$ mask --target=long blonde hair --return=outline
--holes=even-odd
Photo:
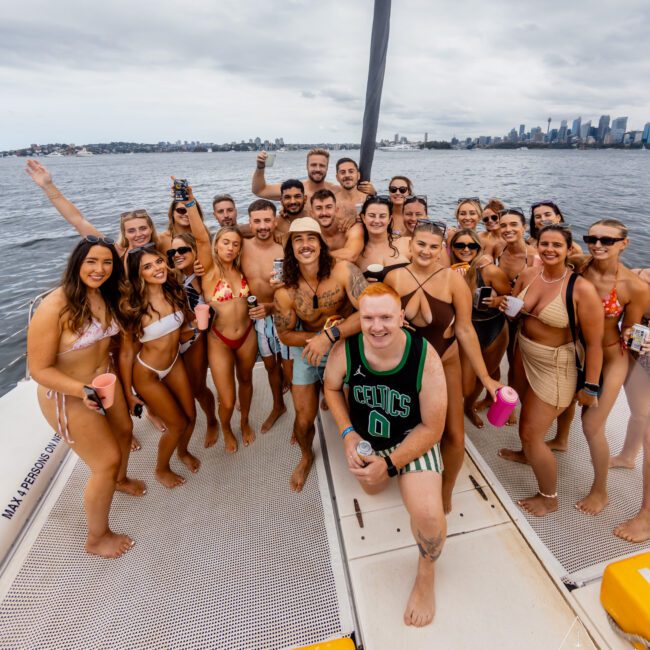
[[[216,251],[216,247],[221,237],[229,233],[236,233],[240,238],[240,247],[239,252],[233,263],[233,268],[241,273],[241,269],[240,264],[241,260],[243,237],[240,230],[237,226],[223,226],[215,233],[212,243],[212,255],[215,265],[219,270],[220,275],[223,277],[224,273],[224,269],[220,259],[219,258]]]
[[[464,228],[455,232],[449,243],[450,251],[450,260],[452,265],[463,262],[457,256],[453,244],[462,236],[469,236],[480,248],[469,266],[470,266],[465,275],[465,278],[472,292],[476,289],[477,273],[476,274],[477,264],[483,253],[483,245],[478,234],[474,229]]]
[[[118,246],[124,249],[129,249],[129,243],[125,234],[125,222],[136,219],[144,219],[152,230],[151,241],[155,243],[157,248],[159,245],[158,236],[155,225],[147,210],[143,209],[139,209],[131,211],[125,212],[120,215],[120,237],[118,242]]]

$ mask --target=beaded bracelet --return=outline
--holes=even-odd
[[[597,397],[599,396],[599,392],[598,391],[594,391],[588,388],[584,387],[583,390],[587,395]]]
[[[353,426],[347,426],[341,433],[341,439],[344,439],[347,435],[355,430]]]

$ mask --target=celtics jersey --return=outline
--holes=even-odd
[[[393,370],[379,371],[371,369],[365,357],[362,333],[345,340],[346,349],[347,369],[345,381],[349,388],[348,398],[349,412],[352,425],[360,436],[371,443],[375,451],[387,449],[401,442],[411,429],[421,422],[419,399],[423,371],[427,349],[426,341],[420,336],[411,334],[408,330],[403,330],[406,336],[406,343],[402,359]]]

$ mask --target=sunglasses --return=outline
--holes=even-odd
[[[180,213],[178,214],[184,215],[187,213],[187,209],[186,208],[181,206],[182,207],[176,207],[174,208],[175,212]]]
[[[390,193],[396,193],[398,192],[402,194],[406,194],[409,190],[408,186],[402,186],[398,187],[392,185],[388,188]]]
[[[417,219],[417,226],[424,225],[429,225],[434,226],[440,229],[443,233],[443,238],[446,233],[447,228],[447,224],[443,222],[429,219]]]
[[[464,198],[461,198],[457,199],[457,205],[459,205],[466,202],[475,202],[480,204],[480,198],[478,197],[468,197]]]
[[[600,241],[604,247],[611,246],[618,242],[624,241],[626,239],[623,237],[615,237],[601,236],[585,235],[582,240],[588,245],[595,245]]]
[[[189,246],[182,246],[175,249],[173,248],[167,250],[167,256],[172,259],[176,254],[183,255],[191,252],[194,250]]]
[[[494,214],[492,215],[486,215],[482,217],[482,222],[485,224],[489,223],[490,221],[495,222],[495,223],[499,221],[499,214]]]
[[[149,215],[146,209],[138,209],[136,210],[124,212],[119,215],[122,220],[129,218],[142,217],[148,217]]]
[[[144,245],[131,249],[128,250],[128,254],[133,254],[139,252],[155,249],[156,249],[156,245],[155,242],[150,242]]]
[[[455,250],[463,250],[468,249],[472,251],[476,251],[480,250],[481,246],[475,242],[466,243],[462,242],[454,242],[451,247]]]
[[[413,203],[419,202],[423,203],[425,207],[426,207],[428,203],[428,199],[426,195],[411,195],[406,198],[404,203],[405,205]]]
[[[86,242],[94,244],[101,243],[108,245],[115,245],[115,240],[109,237],[90,235],[88,235],[83,238]]]

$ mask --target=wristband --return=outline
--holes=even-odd
[[[196,201],[194,198],[193,200],[185,204],[185,207],[188,208],[192,207],[196,205]]]
[[[599,395],[599,393],[595,391],[592,391],[592,390],[585,387],[583,390],[586,394],[591,396],[598,397]]]
[[[330,335],[327,328],[321,331],[324,332],[327,337],[332,344],[335,342]]]
[[[355,429],[353,426],[348,426],[342,431],[340,435],[341,439],[343,439],[350,433],[356,430]]]
[[[600,394],[601,389],[600,385],[587,382],[585,382],[584,385],[584,390],[589,394],[593,394],[597,396]]]

